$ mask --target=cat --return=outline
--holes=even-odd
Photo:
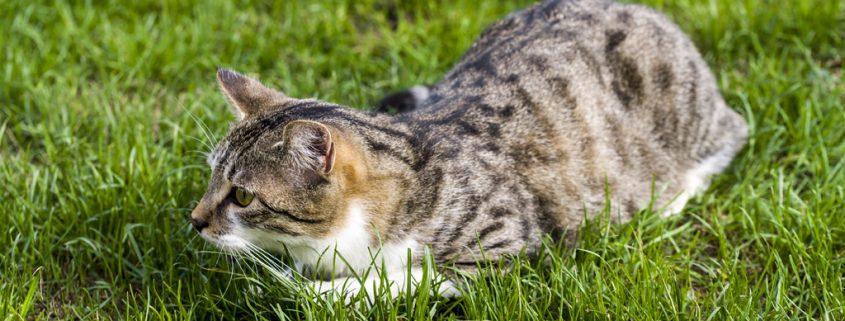
[[[679,28],[662,15],[646,7],[601,0],[546,1],[514,13],[488,27],[454,67],[436,85],[415,87],[388,100],[402,112],[395,115],[363,111],[313,99],[296,99],[262,85],[258,80],[221,68],[216,76],[238,119],[207,160],[213,172],[207,191],[191,214],[192,223],[205,239],[224,249],[238,251],[258,248],[291,256],[295,270],[310,278],[319,291],[374,291],[379,284],[377,276],[360,277],[363,270],[377,266],[394,294],[405,286],[409,273],[415,283],[422,278],[424,252],[436,263],[471,272],[482,262],[507,260],[524,251],[536,251],[547,236],[556,242],[587,219],[605,210],[613,221],[624,222],[646,207],[665,215],[679,213],[690,198],[707,188],[710,176],[722,172],[747,141],[746,121],[723,101],[711,72],[692,43]],[[459,296],[460,288],[445,274],[439,273],[440,295]]]

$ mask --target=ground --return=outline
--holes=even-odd
[[[133,1],[54,2],[13,0],[0,2],[0,256],[0,319],[272,319],[482,319],[505,320],[552,319],[628,320],[709,319],[845,319],[845,158],[845,87],[841,62],[845,53],[845,3],[834,0],[765,1],[761,0],[646,0],[687,30],[715,73],[726,100],[749,121],[751,134],[747,147],[703,195],[693,200],[681,214],[667,219],[645,212],[627,225],[588,221],[567,244],[548,246],[545,259],[526,259],[507,273],[490,272],[471,282],[463,298],[450,300],[424,294],[377,301],[373,305],[326,302],[284,286],[256,264],[222,255],[199,238],[188,222],[190,210],[203,193],[209,173],[203,157],[234,120],[215,84],[215,71],[220,65],[260,76],[263,81],[295,97],[315,97],[367,110],[384,93],[415,84],[435,82],[455,63],[485,25],[528,3],[460,0],[417,2],[362,0],[253,2]]]

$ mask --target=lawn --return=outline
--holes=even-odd
[[[646,212],[625,225],[593,220],[578,229],[573,242],[550,245],[544,252],[548,264],[526,259],[506,273],[489,272],[470,283],[463,298],[448,300],[423,293],[364,305],[322,300],[285,285],[255,263],[222,254],[199,238],[188,222],[190,210],[203,193],[210,172],[203,157],[234,121],[213,77],[219,65],[260,76],[263,81],[295,97],[314,97],[367,110],[385,93],[411,85],[436,81],[455,63],[487,24],[528,3],[460,0],[417,2],[372,0],[215,2],[183,1],[4,1],[0,2],[0,222],[0,319],[288,320],[359,319],[461,319],[718,320],[845,319],[845,88],[842,65],[845,54],[845,3],[835,0],[766,1],[762,0],[645,0],[675,20],[690,35],[714,71],[727,102],[750,122],[751,135],[747,147],[703,196],[692,201],[682,214],[665,220]]]

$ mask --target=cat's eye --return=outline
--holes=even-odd
[[[235,191],[235,199],[237,203],[241,206],[245,207],[249,205],[252,201],[254,197],[254,194],[242,188],[236,186]]]

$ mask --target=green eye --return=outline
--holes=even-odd
[[[254,198],[254,194],[242,188],[236,186],[235,191],[235,199],[236,201],[239,205],[244,207],[249,205],[253,199]]]

